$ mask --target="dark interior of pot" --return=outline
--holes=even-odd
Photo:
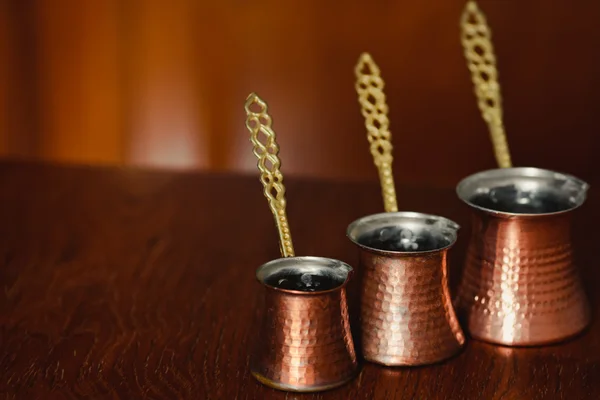
[[[571,210],[581,205],[585,200],[589,185],[580,179],[571,175],[539,168],[524,167],[516,168],[500,168],[482,171],[467,177],[458,183],[456,190],[458,197],[472,206],[488,211],[513,214],[551,214]]]
[[[549,190],[521,190],[514,185],[509,185],[493,188],[486,192],[475,193],[468,201],[477,206],[495,211],[520,214],[538,214],[553,213],[567,210],[573,208],[575,205],[571,199],[563,193]]]
[[[444,248],[450,245],[451,241],[448,237],[440,235],[426,229],[417,229],[394,225],[376,229],[362,234],[357,240],[361,245],[385,251],[410,252],[431,251]]]
[[[298,271],[284,271],[286,270],[274,274],[265,279],[266,284],[280,289],[291,290],[296,290],[306,292],[312,292],[330,290],[336,288],[345,282],[343,281],[325,271],[317,272],[307,272],[303,273]]]
[[[307,292],[317,292],[330,290],[338,287],[344,284],[348,278],[352,268],[346,264],[338,260],[319,257],[288,257],[275,260],[265,264],[257,269],[257,277],[260,281],[269,286],[280,289]]]

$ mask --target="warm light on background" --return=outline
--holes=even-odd
[[[458,22],[464,2],[456,0],[434,2],[398,1],[344,2],[258,0],[253,2],[178,0],[105,0],[9,0],[0,2],[0,155],[9,157],[98,164],[129,164],[173,168],[196,168],[204,170],[253,171],[255,165],[244,124],[243,104],[248,92],[255,91],[268,102],[281,148],[285,174],[350,179],[376,179],[354,90],[353,68],[361,51],[370,51],[385,77],[395,154],[396,180],[450,185],[470,172],[495,165],[486,127],[479,115],[460,46]],[[600,87],[600,54],[594,50],[600,42],[596,24],[600,15],[600,3],[585,0],[553,2],[487,1],[479,1],[492,27],[504,96],[505,122],[515,165],[531,165],[568,171],[586,179],[596,170],[595,159],[600,150],[594,106]]]

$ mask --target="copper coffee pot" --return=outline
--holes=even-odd
[[[390,366],[431,364],[455,355],[464,343],[464,336],[455,315],[448,288],[447,253],[456,241],[459,225],[443,217],[411,212],[397,212],[397,203],[392,172],[392,147],[387,114],[388,110],[383,90],[384,84],[377,66],[369,54],[362,54],[356,69],[357,82],[356,87],[368,134],[370,149],[379,172],[385,213],[366,216],[353,222],[347,229],[347,237],[359,247],[361,280],[360,323],[363,355],[366,360]]]
[[[536,168],[505,168],[480,172],[466,178],[457,185],[458,196],[470,206],[472,231],[457,305],[466,322],[469,332],[475,338],[506,345],[535,345],[559,341],[578,333],[586,327],[590,320],[590,309],[572,256],[571,227],[573,211],[585,201],[588,184],[572,176]]]
[[[458,307],[473,337],[505,345],[535,345],[559,341],[578,333],[590,322],[590,310],[572,257],[571,222],[573,211],[585,201],[588,184],[572,176],[538,168],[513,168],[502,117],[502,100],[490,27],[475,1],[467,1],[461,20],[462,42],[467,63],[473,82],[478,105],[490,133],[499,169],[480,172],[466,178],[457,185],[458,197],[470,206],[472,231],[465,268],[459,292]]]
[[[250,363],[252,375],[263,384],[281,390],[304,392],[321,391],[339,386],[354,378],[358,368],[349,322],[346,294],[346,286],[352,274],[352,267],[340,261],[321,257],[295,257],[285,209],[285,192],[278,154],[279,150],[266,105],[257,95],[251,94],[246,101],[247,125],[258,161],[264,192],[274,216],[279,233],[282,258],[271,261],[258,268],[255,275],[264,288],[265,312]]]
[[[265,313],[251,361],[251,370],[254,377],[265,385],[282,390],[302,392],[313,392],[334,388],[351,380],[357,372],[357,362],[350,329],[346,293],[346,286],[352,271],[351,267],[341,261],[319,257],[289,257],[273,260],[258,268],[256,275],[265,288]]]
[[[361,275],[361,333],[363,355],[366,360],[390,366],[430,364],[443,360],[456,354],[464,343],[464,337],[453,308],[448,286],[447,252],[455,243],[459,227],[454,222],[439,216],[408,212],[392,212],[366,216],[350,224],[346,234],[359,248]]]

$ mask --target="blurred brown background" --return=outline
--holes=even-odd
[[[0,152],[1,156],[93,164],[117,164],[226,171],[254,171],[255,163],[244,125],[243,101],[254,90],[269,103],[278,135],[285,174],[346,179],[376,179],[355,94],[353,68],[361,51],[371,51],[385,78],[395,146],[396,181],[451,185],[462,176],[479,169],[495,167],[486,128],[478,113],[460,45],[458,22],[464,2],[457,0],[432,1],[386,0],[333,2],[320,0],[221,0],[0,0]],[[590,180],[597,170],[599,148],[597,125],[600,59],[600,2],[589,0],[483,0],[479,3],[492,25],[503,91],[506,125],[515,165],[532,165],[568,171]]]

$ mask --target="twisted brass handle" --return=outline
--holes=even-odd
[[[495,55],[491,37],[491,31],[487,23],[485,16],[478,7],[475,1],[467,1],[461,19],[461,40],[468,68],[471,72],[471,76],[480,111],[485,122],[487,123],[494,149],[496,159],[500,168],[507,168],[512,166],[511,158],[507,142],[503,120],[502,100]]]
[[[365,119],[365,125],[371,153],[375,164],[378,169],[384,204],[385,212],[397,212],[397,202],[392,169],[393,162],[391,136],[389,129],[388,108],[383,90],[384,82],[380,75],[380,70],[368,53],[362,53],[355,68],[355,74],[357,79],[355,88],[357,92],[362,115]]]
[[[279,147],[276,141],[276,134],[271,128],[272,120],[268,112],[267,104],[254,93],[251,93],[246,100],[245,109],[247,117],[246,126],[251,134],[250,139],[253,145],[253,152],[258,159],[258,168],[261,174],[260,179],[264,187],[264,195],[268,200],[270,208],[274,216],[279,235],[280,250],[283,257],[294,257],[294,250],[291,235],[286,213],[285,187],[283,183],[283,176],[280,170]]]

